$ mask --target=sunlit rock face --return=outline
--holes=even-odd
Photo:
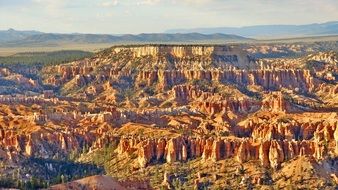
[[[89,58],[55,66],[47,66],[38,71],[29,71],[30,74],[37,72],[34,80],[6,69],[0,69],[0,79],[11,80],[22,86],[24,93],[29,89],[35,94],[26,93],[6,94],[0,95],[0,158],[8,163],[20,165],[22,160],[31,158],[60,159],[80,152],[85,157],[110,147],[114,150],[109,155],[113,159],[128,160],[133,164],[130,170],[146,169],[154,165],[183,163],[196,160],[207,163],[215,163],[229,159],[241,164],[255,162],[261,167],[278,171],[286,163],[300,157],[311,157],[319,162],[338,154],[338,112],[337,60],[334,53],[322,53],[300,58],[280,59],[253,59],[251,54],[235,45],[140,45],[114,47],[100,52]],[[315,67],[310,67],[316,61]]]
[[[260,160],[263,166],[275,168],[280,167],[280,164],[296,157],[297,156],[311,155],[318,159],[322,159],[327,154],[322,146],[317,142],[304,140],[300,141],[273,140],[263,141],[257,143],[249,139],[240,139],[234,140],[206,138],[202,138],[194,139],[195,138],[182,137],[167,139],[157,139],[153,140],[147,139],[143,139],[139,141],[133,141],[132,137],[127,137],[129,140],[123,140],[120,145],[119,148],[121,154],[126,153],[132,154],[134,152],[130,152],[130,146],[137,151],[139,163],[141,167],[145,167],[153,161],[162,161],[170,163],[178,161],[183,162],[189,159],[194,159],[201,157],[206,160],[217,161],[233,157],[242,163],[251,160]],[[131,143],[127,145],[125,142]],[[163,147],[165,143],[165,150]]]

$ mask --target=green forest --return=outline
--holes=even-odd
[[[66,51],[44,52],[38,52],[18,53],[14,55],[0,57],[0,66],[4,67],[9,66],[40,66],[55,65],[69,62],[85,58],[85,57],[89,57],[93,54],[90,52],[74,50],[68,50]]]

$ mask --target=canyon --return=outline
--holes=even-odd
[[[334,190],[337,171],[338,137],[338,56],[335,52],[312,52],[303,57],[258,58],[253,53],[267,53],[271,47],[260,47],[233,45],[132,45],[130,46],[115,46],[102,51],[90,57],[68,63],[44,66],[40,69],[35,68],[20,71],[4,68],[0,68],[0,80],[7,81],[9,85],[0,85],[0,125],[0,160],[7,167],[0,167],[0,171],[8,176],[16,175],[20,180],[24,180],[27,174],[52,182],[52,178],[57,175],[58,164],[51,160],[71,161],[77,164],[86,164],[95,172],[102,168],[101,173],[113,176],[123,184],[132,179],[142,184],[148,180],[153,188],[175,189],[174,184],[186,181],[187,188],[200,188],[204,185],[213,188],[219,187],[242,188],[270,186],[286,188],[291,179],[293,184],[301,186],[307,182],[313,189],[324,185]],[[300,179],[297,172],[292,173],[290,167],[296,167],[298,162],[315,169]],[[186,169],[190,177],[181,177],[177,171],[171,170],[177,166]],[[43,165],[35,163],[34,159],[44,159]],[[34,169],[27,167],[27,161],[34,163]],[[323,172],[319,169],[322,164],[327,169]],[[156,171],[160,171],[160,177],[152,173]],[[229,181],[225,185],[219,181]],[[106,153],[103,160],[102,151]],[[221,164],[224,170],[218,168]],[[217,172],[211,171],[215,167]]]

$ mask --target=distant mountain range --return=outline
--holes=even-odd
[[[21,40],[33,35],[37,35],[42,34],[42,32],[34,31],[19,31],[12,29],[8,29],[10,30],[0,30],[0,42],[12,41]]]
[[[66,34],[48,33],[44,33],[32,31],[16,31],[12,29],[6,31],[0,31],[0,45],[4,47],[32,45],[46,45],[50,44],[71,43],[110,43],[114,44],[135,43],[185,43],[218,42],[231,42],[248,41],[254,39],[251,39],[235,35],[221,34],[202,34],[196,33],[174,34],[156,33],[152,34],[126,35],[116,35],[94,34]]]
[[[336,22],[329,22],[321,24],[297,25],[266,25],[241,27],[237,28],[233,27],[205,28],[187,29],[169,30],[164,33],[156,33],[132,35],[128,34],[122,35],[94,34],[85,34],[75,33],[71,34],[45,33],[37,31],[19,31],[12,29],[0,31],[0,46],[3,47],[34,46],[51,46],[61,44],[79,44],[83,43],[96,44],[100,43],[119,44],[123,44],[154,43],[215,43],[238,42],[244,42],[255,41],[255,39],[273,39],[290,38],[316,36],[323,36],[338,35],[338,21]]]
[[[233,34],[250,38],[287,38],[313,36],[334,35],[338,35],[338,21],[333,21],[335,22],[330,22],[318,24],[298,25],[260,25],[256,26],[236,27],[227,27],[205,28],[183,29],[179,29],[169,30],[165,33],[195,33],[193,32],[204,34],[211,34],[218,33],[229,34]]]

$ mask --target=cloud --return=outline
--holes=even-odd
[[[13,28],[40,29],[44,31],[57,32],[64,32],[68,31],[75,32],[127,33],[158,32],[173,28],[219,27],[228,26],[240,26],[274,24],[297,24],[316,23],[338,20],[338,0],[238,0],[0,0],[0,17],[3,18],[0,23],[0,28]],[[112,26],[106,23],[114,23]],[[115,11],[110,10],[113,6]]]
[[[136,1],[136,5],[154,5],[161,2],[161,0],[141,0],[137,2]]]
[[[52,0],[32,0],[33,3],[40,5],[45,5],[51,7],[60,7],[64,6],[67,2],[67,0],[56,0],[58,1]]]
[[[68,0],[56,0],[58,1],[54,0],[32,0],[33,4],[33,6],[35,6],[42,7],[48,11],[53,12],[55,12],[59,9],[64,9],[62,8],[66,7],[67,3],[69,3]]]
[[[219,0],[182,0],[178,2],[183,2],[191,4],[206,4],[210,3],[219,2]]]
[[[212,6],[216,3],[223,3],[227,1],[223,0],[167,0],[167,2],[169,2],[173,4],[180,4],[192,6],[202,6],[200,5],[207,6]],[[164,1],[166,0],[162,0]]]
[[[101,3],[100,4],[101,7],[113,7],[118,5],[119,4],[118,0],[111,0],[109,1],[105,1]]]
[[[113,17],[113,13],[97,13],[96,16],[96,18],[100,19],[104,19],[108,18]]]

